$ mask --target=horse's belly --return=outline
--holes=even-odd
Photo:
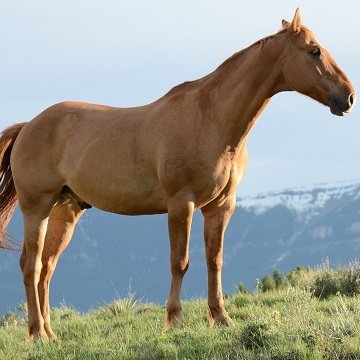
[[[109,183],[97,186],[91,182],[79,184],[69,182],[69,187],[83,200],[92,206],[104,211],[126,215],[135,215],[158,214],[167,212],[167,207],[164,195],[159,186],[155,183],[148,181],[147,184],[145,182],[137,183],[137,181],[129,179],[129,180],[118,185],[117,187],[115,183]]]
[[[161,214],[167,212],[167,208],[165,200],[161,197],[154,196],[150,196],[145,194],[119,194],[118,198],[114,200],[109,198],[107,203],[103,198],[98,204],[95,200],[94,206],[104,211],[125,215],[142,215]]]

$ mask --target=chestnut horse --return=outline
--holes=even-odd
[[[341,116],[351,111],[355,101],[354,89],[346,76],[311,31],[301,25],[298,9],[291,24],[283,20],[280,32],[263,39],[230,57],[213,72],[201,79],[176,86],[160,99],[148,105],[134,108],[119,108],[75,102],[60,103],[47,109],[31,121],[13,125],[4,131],[0,139],[0,203],[2,248],[7,248],[5,229],[18,201],[24,220],[24,243],[20,263],[23,274],[28,308],[28,329],[30,338],[57,338],[50,327],[49,292],[50,281],[60,255],[69,243],[76,223],[90,205],[109,212],[132,215],[168,213],[168,225],[170,241],[170,258],[172,278],[169,296],[166,306],[166,324],[183,323],[180,298],[182,279],[189,266],[189,237],[193,211],[200,209],[204,217],[204,232],[208,278],[208,304],[210,321],[228,325],[232,322],[225,310],[222,293],[221,278],[224,233],[235,207],[236,189],[244,175],[247,164],[246,140],[251,129],[273,95],[282,91],[296,91],[306,95],[329,107],[333,114]]]

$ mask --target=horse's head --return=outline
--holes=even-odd
[[[312,32],[301,24],[299,9],[297,9],[292,23],[283,20],[283,28],[281,31],[285,36],[288,45],[284,47],[283,68],[283,74],[287,89],[297,91],[312,98],[329,107],[332,113],[339,116],[343,116],[347,113],[351,111],[355,103],[355,92],[349,80],[343,71],[339,67],[329,53],[317,40]]]

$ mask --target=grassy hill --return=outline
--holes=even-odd
[[[164,325],[165,308],[159,306],[143,303],[130,293],[125,299],[118,299],[86,314],[82,314],[65,306],[52,310],[53,328],[61,340],[57,342],[49,341],[26,342],[26,309],[21,305],[22,314],[9,313],[0,320],[0,359],[95,359],[260,359],[360,359],[360,353],[360,266],[356,263],[346,268],[330,269],[326,264],[316,269],[297,269],[283,276],[275,271],[273,277],[267,276],[261,281],[257,280],[257,290],[250,293],[240,286],[238,293],[225,299],[228,312],[235,322],[232,327],[215,326],[211,329],[206,320],[207,305],[205,300],[200,299],[184,302],[183,309],[187,322],[186,326],[165,330]]]

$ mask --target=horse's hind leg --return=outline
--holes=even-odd
[[[60,256],[70,242],[76,223],[84,212],[75,200],[66,196],[62,196],[59,202],[55,205],[50,214],[43,252],[42,255],[42,269],[38,286],[41,313],[44,320],[44,327],[47,334],[51,338],[56,339],[56,336],[51,328],[50,321],[50,314],[49,293],[50,281]]]
[[[22,269],[28,308],[28,322],[29,336],[31,339],[39,337],[46,338],[47,336],[44,326],[44,322],[40,308],[40,302],[38,292],[38,287],[42,265],[42,254],[44,246],[45,236],[48,222],[48,218],[55,201],[54,195],[50,194],[43,194],[41,198],[29,200],[25,203],[25,201],[19,202],[24,216],[24,241],[23,252],[20,259],[20,265]]]

